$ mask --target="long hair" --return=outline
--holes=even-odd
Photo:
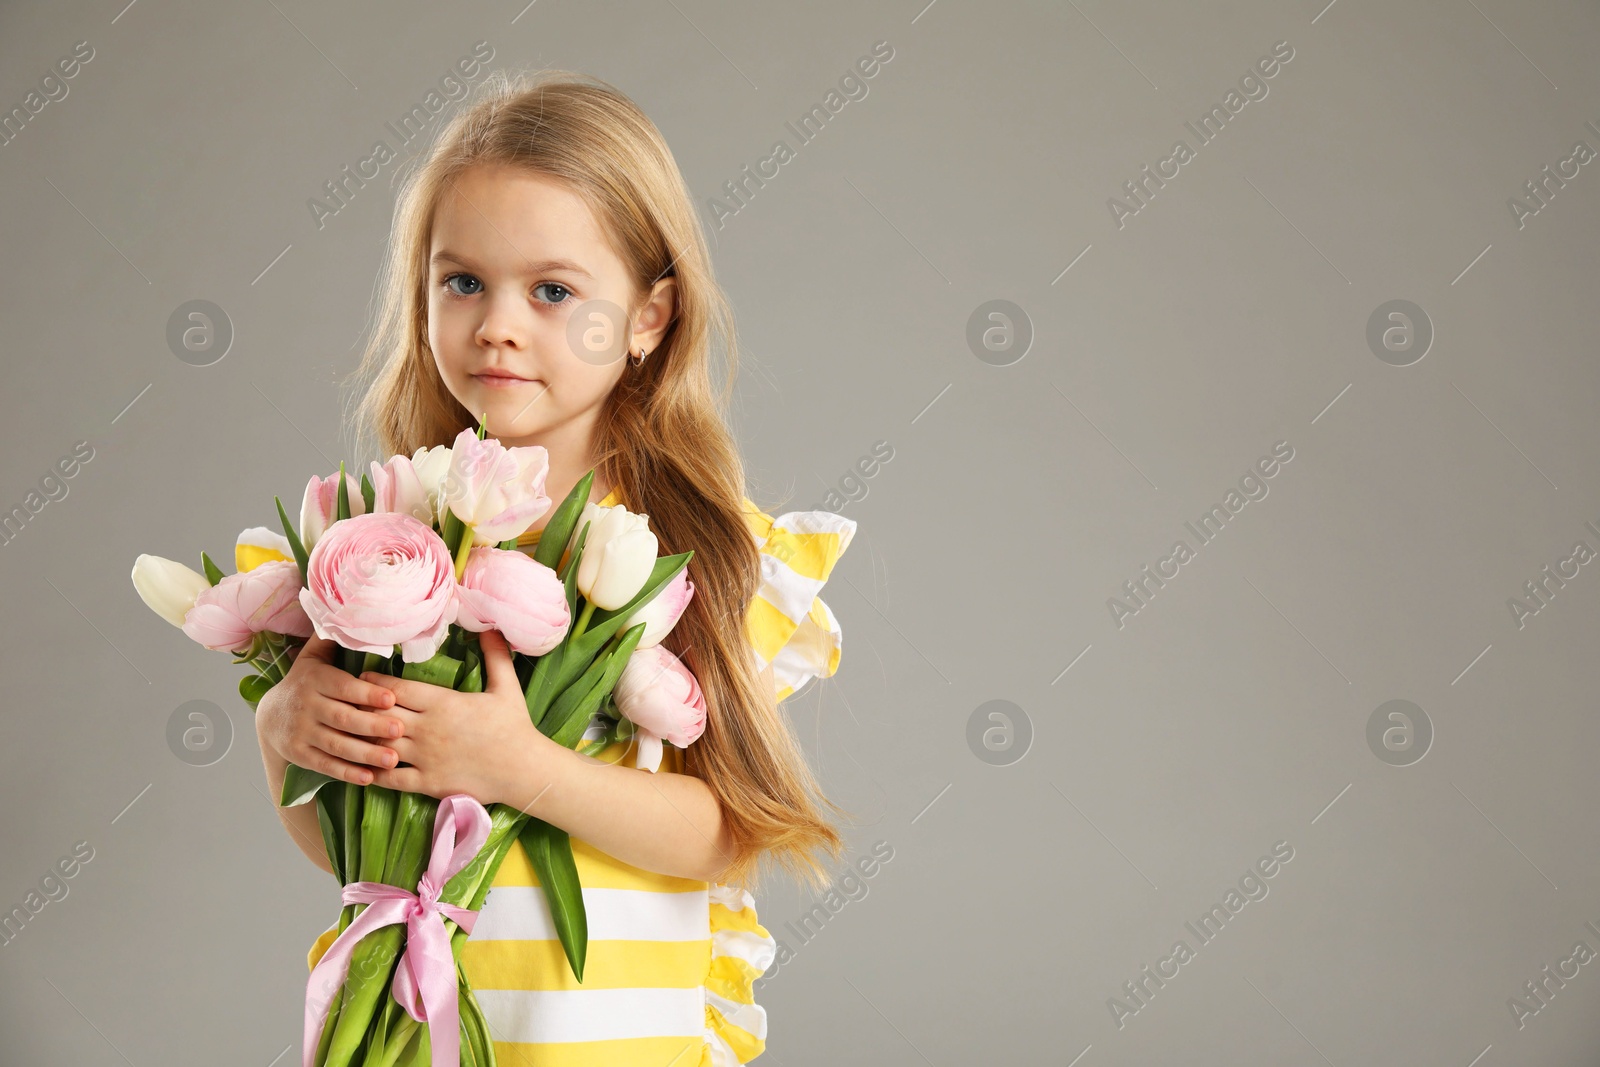
[[[532,75],[492,72],[469,103],[442,126],[430,151],[406,174],[399,192],[387,260],[379,281],[374,329],[355,377],[367,383],[348,425],[382,457],[447,443],[478,420],[453,397],[439,375],[427,339],[427,283],[432,225],[441,194],[462,171],[478,164],[509,164],[560,181],[590,206],[629,271],[639,309],[657,279],[671,272],[676,280],[675,318],[647,362],[626,372],[604,402],[597,429],[595,464],[632,512],[648,514],[664,555],[693,549],[688,571],[697,592],[665,643],[696,676],[707,701],[704,735],[683,751],[685,771],[705,781],[719,801],[736,849],[721,880],[755,887],[765,858],[819,889],[828,879],[814,855],[820,848],[837,860],[844,843],[823,809],[849,814],[823,796],[771,685],[757,672],[744,621],[759,584],[760,558],[744,515],[744,470],[723,413],[731,395],[738,354],[732,310],[715,279],[699,216],[674,158],[655,124],[625,95],[601,79],[560,69]],[[711,387],[712,342],[721,339],[727,371],[720,394]]]

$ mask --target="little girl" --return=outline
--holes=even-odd
[[[358,680],[330,665],[331,643],[313,638],[256,713],[269,782],[277,792],[287,761],[354,783],[513,804],[569,832],[584,893],[590,939],[583,983],[572,976],[534,871],[519,842],[504,860],[460,960],[484,1011],[501,1067],[725,1067],[752,1060],[765,1049],[766,1012],[753,1002],[752,983],[772,963],[776,942],[759,923],[749,891],[765,857],[818,888],[827,881],[815,852],[838,858],[843,842],[822,808],[845,814],[821,794],[779,702],[813,678],[836,672],[842,643],[839,623],[817,594],[854,534],[855,522],[820,510],[768,515],[743,496],[743,469],[710,383],[712,341],[721,338],[732,383],[734,329],[684,180],[657,128],[631,101],[602,80],[551,70],[531,80],[492,75],[482,98],[448,124],[399,197],[379,324],[359,373],[371,379],[356,419],[383,457],[444,444],[487,414],[487,432],[505,444],[548,448],[547,496],[558,502],[593,467],[592,502],[646,514],[664,555],[692,549],[690,605],[665,642],[696,677],[708,703],[706,731],[686,748],[666,747],[658,774],[636,768],[637,735],[590,758],[559,746],[490,698],[369,673]],[[305,854],[327,871],[314,809],[310,804],[278,811]],[[313,968],[338,930],[328,929],[308,953]],[[482,644],[491,661],[506,652],[492,630]],[[549,513],[518,544],[532,550]]]

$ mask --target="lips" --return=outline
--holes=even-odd
[[[531,381],[531,379],[523,378],[512,374],[494,371],[486,371],[473,375],[474,378],[513,381]]]

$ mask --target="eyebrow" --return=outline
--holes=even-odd
[[[549,259],[526,263],[530,274],[541,274],[553,271],[562,271],[580,276],[592,281],[595,277],[582,267],[570,261],[561,259]],[[475,265],[458,255],[447,250],[442,250],[433,254],[429,264],[436,265],[447,262],[473,270]]]

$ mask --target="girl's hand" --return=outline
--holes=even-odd
[[[372,673],[362,674],[362,679],[391,690],[397,703],[385,712],[401,721],[404,735],[388,743],[408,766],[375,772],[374,783],[393,789],[441,798],[458,793],[468,794],[487,807],[513,795],[513,784],[528,777],[531,757],[540,741],[550,743],[532,724],[508,645],[499,630],[487,630],[479,635],[488,680],[483,692],[468,693],[425,682]]]
[[[356,678],[331,663],[336,643],[313,635],[295,657],[287,674],[259,702],[255,717],[259,737],[288,762],[359,786],[370,783],[370,767],[394,767],[399,757],[394,751],[363,739],[396,737],[403,726],[387,714],[394,696],[387,690]]]

